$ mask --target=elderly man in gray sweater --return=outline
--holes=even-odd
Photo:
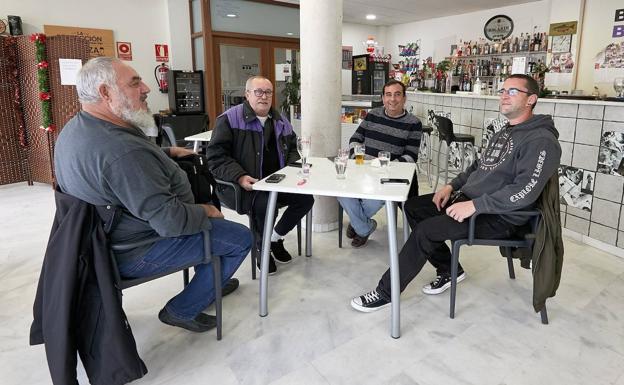
[[[238,285],[238,281],[230,278],[249,252],[251,244],[250,232],[245,226],[225,220],[218,208],[209,204],[195,204],[187,176],[171,158],[187,155],[192,152],[182,148],[173,147],[163,150],[151,142],[142,130],[153,127],[154,121],[148,108],[146,99],[150,90],[133,68],[114,58],[100,57],[88,61],[77,74],[77,92],[83,109],[65,125],[58,138],[55,149],[55,173],[59,187],[66,193],[94,205],[113,205],[123,209],[123,213],[110,235],[112,243],[138,241],[159,235],[165,239],[115,255],[122,277],[137,278],[152,275],[197,261],[193,278],[183,291],[172,298],[158,314],[162,322],[196,332],[204,332],[216,326],[216,318],[202,312],[215,299],[212,264],[201,264],[204,252],[202,230],[210,230],[211,252],[222,257],[222,278],[223,294],[233,291]]]

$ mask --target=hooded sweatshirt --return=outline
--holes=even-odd
[[[504,213],[522,209],[532,208],[547,182],[557,169],[560,163],[561,150],[558,140],[558,134],[550,115],[534,115],[528,120],[517,125],[505,127],[492,137],[480,160],[476,160],[469,168],[451,181],[451,185],[454,191],[460,191],[473,201],[477,213]],[[516,225],[523,225],[527,219],[511,215],[503,215],[504,219]]]

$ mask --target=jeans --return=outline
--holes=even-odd
[[[373,230],[373,224],[371,219],[385,204],[385,202],[380,200],[376,200],[352,198],[345,198],[339,197],[338,200],[340,204],[349,216],[351,225],[357,234],[362,237],[368,236]]]
[[[451,253],[445,241],[468,238],[469,222],[469,217],[461,223],[446,215],[444,206],[439,212],[432,201],[433,193],[409,199],[404,206],[412,231],[407,241],[399,253],[400,289],[401,293],[418,273],[428,260],[436,269],[438,275],[446,274],[450,275]],[[514,225],[504,220],[498,215],[482,215],[477,218],[475,225],[475,234],[478,238],[491,239],[510,237],[518,228]],[[377,290],[385,299],[390,300],[391,292],[389,268],[383,275],[378,284]],[[463,273],[463,268],[459,264],[458,274]]]
[[[195,273],[188,285],[165,305],[166,310],[174,317],[185,320],[193,319],[215,300],[214,275],[212,268],[212,263],[206,264],[201,263],[204,257],[203,232],[191,235],[169,238],[158,241],[140,258],[119,264],[120,275],[125,278],[139,278],[153,275],[166,271],[171,271],[178,267],[196,262]],[[212,228],[210,232],[210,239],[211,253],[213,257],[221,257],[221,262],[222,285],[229,280],[247,255],[251,247],[252,238],[248,228],[240,224],[223,219],[211,218]]]

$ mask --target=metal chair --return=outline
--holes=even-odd
[[[241,186],[236,183],[215,179],[217,184],[222,187],[234,189],[235,207],[227,207],[235,211],[240,215],[248,215],[249,227],[252,233],[251,265],[252,279],[256,280],[256,263],[260,257],[260,251],[256,248],[257,242],[256,233],[257,233],[251,212],[243,210],[242,197],[243,192]],[[312,224],[312,217],[310,211],[306,216],[306,256],[311,257],[311,235],[310,231]],[[301,247],[301,238],[302,234],[301,225],[301,221],[297,225],[297,232],[298,254],[300,257],[302,252]]]
[[[110,256],[111,262],[115,276],[115,281],[119,289],[122,290],[148,282],[183,270],[183,282],[184,288],[189,282],[189,269],[197,264],[192,263],[174,268],[152,276],[137,278],[124,278],[120,276],[116,259],[114,255],[114,251],[124,251],[153,243],[164,238],[162,237],[153,237],[136,242],[123,243],[110,245]],[[212,263],[215,286],[215,305],[217,325],[217,339],[222,340],[222,288],[221,283],[221,258],[217,256],[213,257],[211,254],[210,241],[210,235],[209,231],[203,230],[204,250],[204,257],[202,264]],[[114,206],[108,205],[106,206],[96,206],[97,211],[103,222],[105,232],[109,233],[113,226],[117,217],[122,211]]]
[[[515,275],[511,253],[511,248],[527,248],[532,249],[538,226],[541,219],[541,211],[533,210],[526,211],[514,211],[512,215],[524,216],[529,218],[530,232],[514,238],[504,239],[483,239],[475,238],[475,226],[476,218],[480,215],[502,214],[504,213],[475,214],[469,218],[469,227],[468,238],[456,240],[452,242],[451,277],[450,311],[449,316],[453,319],[455,315],[455,310],[457,283],[459,251],[461,246],[466,245],[470,246],[474,245],[497,246],[507,249],[505,254],[507,261],[510,279],[515,279]],[[542,324],[548,324],[546,305],[545,304],[540,312]]]
[[[467,144],[471,144],[474,160],[476,157],[475,146],[475,139],[474,135],[454,133],[453,130],[453,124],[450,119],[439,115],[435,115],[434,121],[438,130],[439,142],[437,158],[436,177],[436,181],[434,191],[437,191],[440,167],[440,157],[442,142],[446,143],[447,149],[445,169],[445,185],[448,180],[449,162],[451,153],[450,149],[452,143],[462,144],[462,147],[460,171],[465,170],[464,163],[466,159],[467,152],[465,148]]]

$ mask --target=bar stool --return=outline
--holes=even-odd
[[[440,164],[440,157],[442,142],[446,142],[447,149],[445,169],[445,185],[448,180],[449,163],[451,152],[450,150],[452,142],[462,146],[460,169],[454,170],[455,171],[462,171],[465,169],[464,164],[467,156],[466,145],[471,144],[474,160],[476,158],[475,147],[475,139],[473,135],[467,134],[455,134],[453,131],[453,122],[448,118],[436,115],[435,120],[439,136],[439,142],[437,158],[436,177],[436,183],[434,189],[436,192],[438,187]]]
[[[417,163],[417,169],[420,174],[421,172],[421,165],[425,164],[426,168],[426,173],[430,188],[432,187],[431,168],[432,157],[431,140],[431,135],[433,132],[433,128],[429,125],[422,125],[422,135],[419,149],[419,153]]]

